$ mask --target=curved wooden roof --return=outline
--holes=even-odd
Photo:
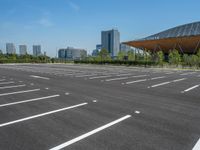
[[[152,51],[157,51],[161,50],[165,53],[169,53],[169,51],[173,49],[177,49],[180,53],[187,53],[192,54],[190,53],[195,53],[199,50],[200,46],[200,35],[196,36],[192,36],[180,37],[169,38],[161,39],[145,40],[135,41],[124,42],[124,44],[126,44],[136,48],[143,49],[144,51],[144,49]]]

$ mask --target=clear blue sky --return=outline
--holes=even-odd
[[[48,55],[52,56],[56,56],[56,48],[61,48],[69,46],[80,48],[84,48],[90,51],[95,48],[95,45],[101,42],[101,30],[106,30],[116,28],[121,32],[121,41],[131,40],[141,38],[175,26],[196,21],[200,21],[200,0],[0,0],[0,49],[5,50],[5,42],[13,42],[16,46],[20,44],[27,44],[29,49],[29,53],[32,53],[32,44],[42,44],[42,51],[46,50]]]

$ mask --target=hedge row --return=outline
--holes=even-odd
[[[152,61],[131,61],[115,60],[100,61],[92,60],[75,60],[74,63],[77,64],[106,64],[121,65],[130,65],[145,66],[151,66],[156,65],[158,64]]]

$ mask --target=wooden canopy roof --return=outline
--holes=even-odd
[[[176,49],[181,53],[186,53],[190,54],[195,53],[199,50],[200,46],[200,35],[196,36],[192,36],[180,37],[169,38],[161,39],[145,40],[133,41],[124,42],[124,44],[126,44],[130,46],[144,50],[148,50],[153,52],[162,50],[165,54],[167,54],[171,51],[170,50]]]

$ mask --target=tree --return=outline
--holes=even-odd
[[[200,68],[200,48],[197,53],[198,59],[198,65]]]
[[[118,54],[117,59],[120,60],[124,60],[124,58],[126,54],[124,51],[120,51]]]
[[[130,50],[130,52],[129,50],[127,54],[128,56],[128,60],[131,61],[135,61],[135,55],[133,51],[134,50]]]
[[[101,61],[104,61],[111,60],[111,58],[108,51],[106,49],[102,49],[99,54],[99,55],[101,59]]]
[[[169,63],[172,65],[177,65],[178,66],[181,61],[181,57],[179,53],[175,48],[174,50],[170,51],[169,56]]]
[[[144,59],[146,62],[150,62],[152,59],[151,52],[150,52],[146,50],[144,52]]]
[[[183,57],[183,65],[187,65],[185,66],[191,65],[190,62],[190,56],[188,54],[184,54]]]
[[[197,56],[200,57],[200,48],[197,52]]]
[[[159,65],[163,65],[164,61],[164,55],[163,51],[158,51],[157,54],[157,62]]]
[[[196,68],[199,64],[199,59],[197,55],[192,55],[191,58],[191,66],[196,66]]]
[[[100,53],[98,56],[94,57],[94,60],[98,62],[102,61],[101,60],[101,58]]]

